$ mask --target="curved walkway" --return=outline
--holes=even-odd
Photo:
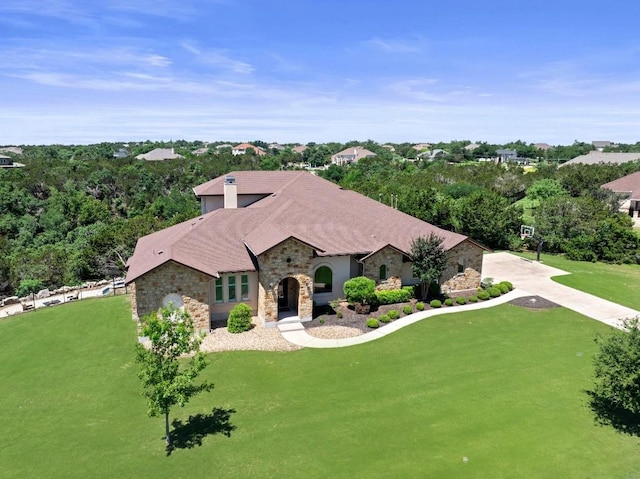
[[[333,348],[350,346],[365,343],[378,339],[425,318],[442,314],[471,311],[503,304],[519,297],[532,296],[539,296],[586,316],[614,327],[621,328],[621,319],[640,316],[640,312],[552,281],[551,277],[571,273],[539,263],[521,258],[509,253],[502,252],[484,255],[482,276],[494,278],[498,281],[511,281],[516,289],[498,298],[461,307],[450,307],[419,312],[401,318],[389,324],[359,336],[341,339],[324,339],[313,337],[306,332],[302,322],[277,324],[284,339],[298,346],[316,348]]]

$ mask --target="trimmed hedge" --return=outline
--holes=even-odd
[[[468,302],[473,303],[479,302],[478,301],[478,297],[476,296],[471,296],[468,298]]]
[[[379,305],[393,304],[406,302],[410,300],[413,294],[413,291],[411,287],[405,287],[405,288],[394,290],[388,290],[376,291],[375,294],[377,301]]]
[[[445,305],[448,306],[452,306],[453,304],[453,299],[451,298],[446,298],[444,302]]]
[[[467,303],[467,299],[465,297],[461,296],[456,298],[456,303],[460,305],[465,305]]]
[[[400,312],[399,314],[398,310],[392,309],[387,312],[388,317],[394,320],[399,318],[400,316]]]
[[[511,282],[507,281],[502,281],[498,284],[502,285],[506,285],[507,286],[509,290],[513,290],[513,284]]]
[[[481,290],[480,292],[479,290],[477,297],[481,300],[487,300],[490,298],[490,294],[485,290]]]
[[[230,311],[227,323],[227,328],[230,333],[240,333],[248,330],[251,328],[252,310],[247,304],[239,303]]]
[[[388,323],[392,320],[391,319],[388,314],[381,314],[383,315],[379,316],[378,321],[382,323]]]
[[[407,305],[406,304],[403,308],[403,313],[406,315],[408,315],[412,313],[413,311],[411,306]]]
[[[425,306],[423,302],[417,302],[415,306],[417,311],[423,311],[425,308]]]
[[[498,297],[502,294],[499,288],[495,287],[491,287],[487,289],[488,294],[489,292],[490,297]]]
[[[435,299],[430,302],[430,306],[433,308],[439,308],[443,305],[442,304],[440,300]]]
[[[510,291],[509,287],[505,284],[500,283],[500,284],[497,285],[497,287],[503,295],[509,292]]]
[[[377,328],[379,327],[379,323],[378,319],[373,318],[369,318],[366,322],[367,327],[372,328]]]

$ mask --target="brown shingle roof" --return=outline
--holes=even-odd
[[[592,151],[587,154],[579,156],[568,161],[560,165],[561,166],[579,163],[584,164],[597,164],[606,163],[619,164],[639,160],[640,158],[640,153],[608,153],[596,151]]]
[[[602,187],[613,191],[617,193],[629,193],[630,195],[629,199],[636,200],[640,199],[640,171],[639,171],[602,185]]]
[[[202,216],[141,238],[128,264],[127,283],[171,259],[213,276],[223,272],[256,270],[249,251],[260,255],[285,240],[292,237],[309,245],[321,256],[360,254],[366,255],[389,245],[409,255],[412,239],[434,233],[443,238],[443,246],[448,250],[465,240],[466,236],[438,228],[353,191],[344,190],[335,184],[304,171],[241,171],[228,174],[235,177],[239,194],[264,194],[264,198],[245,208],[231,209],[219,209]],[[223,195],[224,176],[193,188],[197,196]]]

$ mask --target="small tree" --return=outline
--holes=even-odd
[[[615,331],[609,336],[595,338],[600,350],[594,355],[595,382],[594,389],[591,393],[595,401],[603,402],[612,408],[626,411],[635,415],[640,415],[640,320],[636,318],[623,320],[625,331]]]
[[[165,430],[167,447],[171,447],[171,439],[169,427],[169,414],[171,407],[177,404],[183,406],[196,394],[213,389],[213,384],[205,382],[199,385],[193,385],[194,380],[207,364],[204,354],[199,349],[203,337],[194,333],[193,321],[188,313],[170,306],[161,310],[161,315],[151,314],[142,318],[142,334],[149,337],[151,344],[150,350],[140,344],[136,344],[136,361],[142,366],[139,375],[142,382],[143,394],[148,399],[148,416],[154,417],[162,413],[165,417]],[[181,361],[180,356],[195,353],[188,361]]]
[[[24,279],[21,280],[17,289],[16,290],[16,295],[20,297],[24,297],[37,292],[43,289],[44,285],[42,281],[38,279]]]
[[[442,245],[443,239],[431,232],[428,238],[418,237],[413,240],[411,244],[412,266],[412,272],[413,276],[421,280],[421,297],[425,298],[427,289],[430,284],[434,284],[439,285],[440,278],[446,265],[447,257],[446,252]]]
[[[346,298],[349,303],[354,303],[367,304],[371,302],[375,296],[375,281],[363,276],[351,278],[344,283],[343,290]]]
[[[239,303],[231,310],[227,322],[227,328],[230,333],[240,333],[249,330],[251,327],[252,311],[250,307],[243,303]]]

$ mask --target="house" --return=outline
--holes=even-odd
[[[265,156],[267,153],[260,147],[247,143],[244,143],[237,145],[232,148],[232,154],[235,156],[239,155],[243,155],[247,153],[249,149],[252,149],[256,155],[261,156]]]
[[[444,291],[474,290],[480,284],[483,248],[464,235],[444,230],[304,171],[238,171],[194,187],[195,195],[201,199],[202,215],[139,239],[133,255],[128,261],[127,284],[131,286],[134,317],[141,317],[170,302],[188,309],[199,329],[209,329],[210,321],[226,318],[230,310],[240,301],[250,305],[255,315],[269,327],[288,315],[300,321],[311,321],[313,304],[322,305],[343,296],[343,283],[352,277],[363,275],[376,281],[378,289],[393,289],[417,283],[411,272],[411,242],[415,238],[433,233],[442,238],[449,260],[440,282]]]
[[[8,156],[4,155],[0,155],[0,168],[15,168],[24,167],[25,165],[21,163],[14,162],[12,158]]]
[[[129,155],[129,151],[125,148],[121,148],[117,151],[113,153],[113,157],[118,159],[127,158]]]
[[[620,195],[620,207],[619,211],[630,215],[634,222],[635,226],[640,226],[640,171],[638,171],[600,186],[603,188],[608,189]]]
[[[420,152],[430,149],[432,145],[428,143],[420,143],[413,145],[412,148],[417,151]]]
[[[377,155],[361,146],[353,146],[345,149],[335,154],[331,158],[331,163],[337,165],[341,166],[358,162],[360,159],[365,158],[375,157]]]
[[[508,161],[512,161],[517,159],[517,152],[516,150],[508,149],[498,149],[496,152],[498,156],[498,163],[503,163]]]
[[[157,148],[147,153],[138,155],[137,154],[136,159],[143,159],[147,161],[162,161],[172,159],[185,158],[181,155],[176,153],[175,152],[174,148]]]
[[[203,146],[205,147],[202,147],[193,151],[192,150],[192,154],[196,156],[200,156],[208,153],[209,151],[209,150],[208,146]]]
[[[464,150],[469,151],[473,151],[481,146],[480,144],[476,143],[470,143],[464,147]]]
[[[592,141],[592,146],[598,151],[602,152],[605,148],[613,146],[610,141]]]
[[[308,147],[305,145],[300,145],[292,148],[292,151],[295,153],[299,154],[303,154],[306,149],[307,151]]]
[[[559,165],[560,167],[573,164],[604,164],[608,163],[615,164],[620,164],[640,160],[640,153],[606,153],[598,151],[592,151],[587,154],[579,156]]]
[[[552,147],[552,146],[546,143],[537,143],[533,145],[537,150],[546,151],[551,149]]]

